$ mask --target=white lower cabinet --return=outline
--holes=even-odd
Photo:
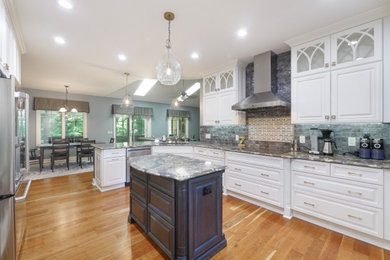
[[[330,174],[323,174],[323,171],[317,171],[318,166],[324,167],[324,163],[309,162],[311,168],[304,167],[304,161],[300,160],[292,160],[292,206],[293,210],[334,224],[379,238],[384,238],[384,198],[383,175],[383,170],[370,168],[327,163]],[[343,230],[335,229],[343,233]]]
[[[101,192],[123,187],[125,186],[126,176],[126,150],[122,149],[102,150],[95,148],[95,170],[94,183]]]
[[[290,209],[290,179],[289,160],[273,157],[248,154],[232,152],[226,152],[226,186],[227,194],[255,203],[259,205],[284,214],[287,218],[291,216]]]

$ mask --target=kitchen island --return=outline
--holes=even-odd
[[[139,156],[130,159],[131,171],[131,181],[130,204],[129,222],[138,224],[141,229],[172,259],[208,259],[226,247],[226,240],[222,230],[222,175],[225,169],[224,165],[217,165],[207,161],[169,154]]]

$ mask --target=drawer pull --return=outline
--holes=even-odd
[[[267,192],[261,191],[262,194],[269,195],[269,193]]]
[[[315,207],[315,204],[310,203],[306,202],[304,202],[304,204],[310,206]]]
[[[315,167],[311,166],[304,165],[304,168],[313,169],[317,169]]]
[[[240,187],[243,185],[235,183],[234,185]]]
[[[361,197],[362,193],[361,192],[357,192],[349,190],[348,191],[349,194],[353,194],[360,195]]]
[[[313,185],[314,187],[315,183],[306,181],[305,182],[304,180],[304,184],[305,184]]]
[[[239,168],[234,168],[235,170],[240,171],[242,170]]]
[[[267,174],[261,173],[261,176],[269,177],[269,175]]]
[[[349,175],[353,175],[357,176],[362,177],[363,175],[359,173],[349,172],[348,173]]]
[[[212,153],[215,155],[219,155],[219,153],[215,152]]]
[[[361,221],[362,219],[363,218],[352,215],[348,214],[347,216],[351,218],[356,219]]]

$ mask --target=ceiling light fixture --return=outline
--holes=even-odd
[[[57,1],[60,6],[66,9],[72,9],[73,7],[73,5],[70,1],[66,0],[59,0]]]
[[[240,29],[237,33],[237,36],[241,38],[245,38],[243,37],[247,36],[247,30],[243,28],[244,29]]]
[[[134,95],[141,96],[145,96],[155,85],[157,81],[158,80],[152,79],[144,79],[140,85],[135,92]]]
[[[124,107],[130,107],[132,104],[132,97],[133,96],[129,95],[128,86],[128,78],[130,74],[126,72],[124,74],[126,77],[126,86],[125,84],[126,90],[126,94],[124,98],[123,97],[121,106]]]
[[[68,112],[68,90],[69,86],[66,85],[64,86],[66,90],[65,99],[65,104],[63,104],[63,105],[59,110],[59,112],[63,113]],[[79,111],[74,107],[73,107],[70,112],[76,113]]]
[[[119,54],[118,57],[119,60],[122,61],[126,61],[127,59],[127,57],[123,54]]]
[[[198,59],[199,58],[199,54],[195,52],[194,53],[193,52],[191,56],[192,58],[193,59]]]
[[[171,12],[164,13],[164,17],[168,22],[168,38],[166,42],[166,52],[163,57],[156,66],[157,78],[160,83],[164,85],[175,85],[180,80],[181,76],[181,66],[179,62],[173,57],[171,47],[171,43],[170,36],[171,32],[170,28],[171,22],[176,16]]]
[[[54,37],[54,41],[58,44],[60,45],[64,45],[66,42],[64,38],[59,36],[55,36],[57,37]]]

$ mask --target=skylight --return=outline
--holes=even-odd
[[[134,95],[139,96],[144,96],[153,88],[157,81],[158,80],[152,79],[144,79],[140,85],[135,92]]]
[[[191,96],[192,95],[200,89],[200,83],[198,82],[194,84],[184,92],[189,96]]]

